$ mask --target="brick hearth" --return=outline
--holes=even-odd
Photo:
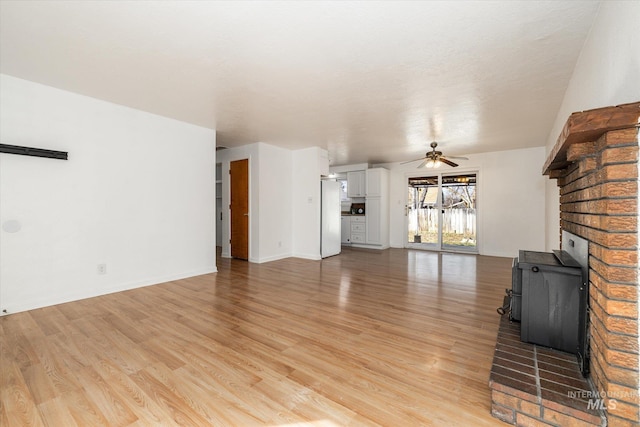
[[[520,323],[510,321],[503,315],[500,325],[490,378],[490,385],[492,400],[492,416],[511,424],[525,426],[606,426],[606,420],[602,411],[597,409],[600,403],[588,383],[581,375],[575,355],[554,350],[520,341]]]

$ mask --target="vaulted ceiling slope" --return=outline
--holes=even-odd
[[[450,155],[544,146],[581,49],[600,4],[592,1],[481,1],[375,2],[308,1],[303,2],[111,1],[1,1],[0,6],[0,69],[2,73],[218,130],[218,145],[233,146],[259,141],[290,148],[317,146],[329,149],[332,164],[403,161],[425,153],[433,139]]]

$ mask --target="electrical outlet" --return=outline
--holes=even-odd
[[[102,275],[106,274],[107,272],[106,268],[106,264],[98,264],[97,267],[97,274]]]

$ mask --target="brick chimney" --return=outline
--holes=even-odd
[[[590,330],[591,377],[595,388],[605,398],[607,420],[610,427],[636,426],[640,423],[639,382],[638,311],[638,127],[640,116],[640,102],[574,113],[568,119],[543,168],[543,174],[557,180],[560,191],[560,228],[589,240]]]

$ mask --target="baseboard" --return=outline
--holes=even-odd
[[[362,244],[356,244],[352,243],[350,247],[359,248],[368,249],[379,250],[383,250],[388,249],[391,247],[388,245],[382,245]]]
[[[274,255],[269,257],[265,257],[257,259],[252,259],[251,262],[258,263],[263,263],[270,262],[292,257],[293,256],[289,253],[285,254]]]
[[[86,299],[100,296],[168,282],[206,274],[217,273],[217,266],[213,266],[174,274],[173,275],[159,276],[143,280],[127,282],[119,284],[98,290],[94,289],[87,292],[73,292],[61,295],[56,295],[54,299],[49,296],[46,298],[30,301],[25,303],[11,304],[4,305],[5,312],[0,313],[0,316],[8,315],[21,312]]]

